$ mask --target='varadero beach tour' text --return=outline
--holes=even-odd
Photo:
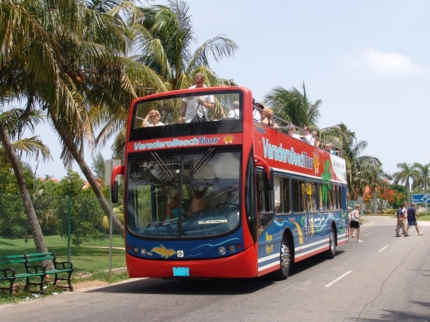
[[[294,148],[286,149],[282,147],[282,143],[278,146],[270,144],[269,139],[265,138],[263,140],[264,157],[273,160],[294,165],[313,170],[313,158],[309,157],[305,151],[300,154],[295,152]]]
[[[200,138],[193,137],[195,138],[182,140],[178,139],[174,139],[169,141],[158,141],[147,143],[134,143],[134,150],[136,151],[152,149],[157,149],[169,147],[177,147],[184,146],[182,147],[191,146],[204,145],[213,144],[217,144],[220,138],[218,137],[214,138],[198,137]]]

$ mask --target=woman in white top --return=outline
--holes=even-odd
[[[165,125],[164,123],[160,122],[161,115],[160,114],[157,110],[151,110],[142,122],[142,126],[144,127],[148,127],[161,126]],[[148,118],[150,118],[150,120],[148,123]]]
[[[359,212],[360,206],[361,205],[357,204],[355,206],[354,212],[353,210],[349,215],[350,223],[350,238],[352,238],[354,230],[355,228],[357,231],[357,242],[362,242],[359,237],[360,237],[360,214]]]
[[[228,118],[232,118],[239,119],[240,114],[239,107],[239,103],[238,101],[234,101],[232,105],[232,109],[229,111]]]

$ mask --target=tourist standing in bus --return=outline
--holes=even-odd
[[[261,121],[261,114],[264,108],[264,106],[260,103],[255,103],[254,99],[253,102],[253,121],[256,122],[260,123]]]
[[[274,121],[272,117],[273,115],[273,111],[271,108],[265,107],[264,108],[261,114],[261,123],[266,125],[274,129],[278,129],[278,124]]]
[[[358,204],[356,204],[354,208],[355,208],[353,212],[352,210],[351,216],[351,220],[350,225],[351,229],[350,234],[350,238],[352,238],[354,232],[354,228],[357,232],[357,235],[356,233],[357,238],[357,242],[362,242],[364,241],[360,240],[360,215],[359,211],[360,209],[360,205]]]
[[[309,143],[307,144],[315,145],[315,141],[313,137],[310,132],[310,130],[308,126],[304,126],[303,129],[303,134],[302,138],[304,142]]]
[[[228,118],[232,118],[239,119],[240,114],[239,107],[239,103],[238,101],[234,101],[232,104],[232,109],[229,111]]]
[[[160,114],[157,110],[151,110],[142,122],[142,126],[144,127],[148,127],[161,126],[165,125],[164,123],[160,122],[161,115]],[[148,123],[148,118],[150,119]]]
[[[312,131],[311,134],[314,140],[314,146],[319,147],[320,147],[320,141],[317,136],[317,132],[316,131]]]
[[[297,139],[301,140],[301,136],[299,134],[295,133],[295,126],[293,125],[289,125],[288,128],[288,135],[289,135]]]
[[[185,122],[190,123],[197,116],[199,120],[208,120],[207,110],[213,110],[215,106],[214,98],[213,95],[202,95],[195,97],[184,98],[180,107],[180,117],[185,117]],[[194,77],[195,84],[189,88],[205,88],[206,86],[204,83],[204,74],[200,73],[196,73]]]

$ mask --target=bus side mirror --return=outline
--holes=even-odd
[[[118,201],[118,181],[115,180],[117,175],[124,175],[124,166],[117,166],[112,170],[111,183],[111,199],[112,203],[117,203]]]
[[[273,169],[269,167],[268,163],[262,158],[257,156],[254,156],[256,166],[262,166],[265,171],[265,177],[268,189],[271,190],[273,190],[274,184],[273,173]]]
[[[114,181],[113,185],[111,187],[111,199],[112,203],[118,203],[118,182],[116,181]]]

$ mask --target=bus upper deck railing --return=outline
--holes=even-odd
[[[271,112],[271,117],[277,125],[277,130],[289,135],[291,134],[287,131],[293,128],[296,135],[297,133],[296,139],[300,140],[308,144],[304,138],[305,134],[303,129],[298,127],[294,124],[276,115],[275,113]],[[344,155],[344,151],[331,142],[327,141],[316,135],[313,136],[315,142],[315,146],[327,151],[333,154],[343,157]],[[253,104],[254,109],[259,111],[260,115],[267,112],[260,107]],[[256,120],[253,121],[256,122]]]

